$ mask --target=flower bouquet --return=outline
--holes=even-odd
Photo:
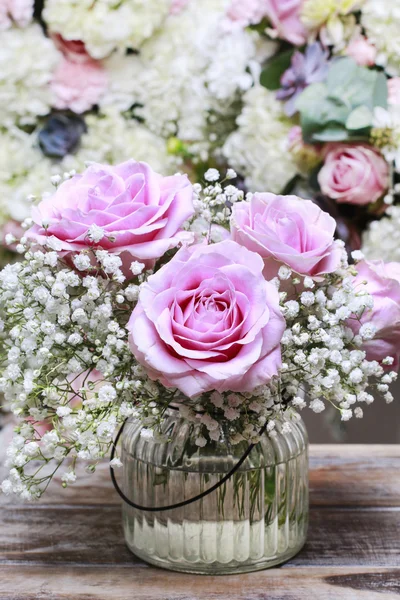
[[[349,250],[360,249],[365,228],[365,252],[370,258],[399,259],[396,240],[400,219],[400,209],[396,206],[400,183],[398,172],[400,139],[399,94],[400,52],[396,39],[400,22],[396,0],[174,0],[3,0],[0,10],[0,130],[2,138],[0,149],[0,226],[3,236],[10,231],[18,235],[19,224],[30,214],[29,202],[51,193],[50,177],[61,178],[65,172],[82,171],[88,161],[116,164],[134,156],[166,174],[184,170],[195,181],[201,180],[208,167],[233,168],[240,174],[237,185],[246,191],[265,189],[275,193],[292,193],[313,200],[337,220],[337,236],[345,241]]]
[[[400,216],[397,206],[399,189],[399,113],[400,53],[394,32],[400,27],[398,3],[387,0],[259,0],[254,0],[241,15],[248,25],[279,41],[278,51],[262,65],[259,81],[244,95],[244,104],[241,115],[237,119],[237,130],[230,135],[224,145],[224,155],[231,166],[244,176],[248,190],[267,189],[277,192],[295,193],[305,198],[311,198],[337,220],[337,236],[344,240],[349,251],[362,247],[362,233],[368,229],[364,239],[365,251],[371,258],[397,259],[399,250],[394,240]]]
[[[343,242],[334,240],[335,220],[309,200],[267,193],[245,194],[230,183],[236,174],[229,169],[224,180],[214,168],[206,171],[204,184],[191,185],[186,175],[160,176],[147,164],[132,160],[115,166],[93,164],[80,175],[65,176],[52,195],[34,207],[21,240],[7,237],[24,259],[0,271],[1,376],[0,388],[19,422],[7,454],[10,472],[1,489],[29,500],[41,497],[54,476],[60,476],[64,488],[76,482],[81,462],[90,473],[111,452],[112,479],[124,501],[124,527],[127,544],[135,554],[156,565],[181,571],[223,573],[255,570],[277,564],[296,554],[305,541],[308,517],[307,434],[299,412],[307,406],[318,413],[331,404],[344,420],[363,417],[363,409],[379,396],[391,403],[390,383],[395,380],[400,350],[400,266],[396,263],[367,263],[358,251],[352,255],[357,264],[349,266]],[[123,484],[117,483],[116,468],[123,467]]]

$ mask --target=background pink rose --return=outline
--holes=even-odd
[[[54,42],[56,46],[62,53],[70,62],[87,62],[94,59],[87,53],[86,48],[84,42],[77,40],[67,40],[63,38],[60,34],[56,33],[51,33],[50,36]]]
[[[189,2],[191,0],[172,0],[172,2],[170,8],[170,14],[178,14],[182,12]]]
[[[251,24],[259,23],[266,15],[266,4],[265,0],[231,0],[230,4],[227,11],[227,16],[228,20],[244,28]]]
[[[13,22],[22,27],[26,27],[32,19],[33,15],[34,0],[0,0],[0,30],[4,30],[12,26]]]
[[[164,266],[142,286],[137,306],[134,310],[128,325],[131,349],[137,359],[146,369],[150,378],[157,379],[166,387],[176,387],[187,396],[194,397],[206,391],[251,391],[256,387],[266,383],[276,374],[281,365],[280,341],[286,325],[279,308],[279,299],[277,289],[262,277],[263,263],[259,256],[229,240],[210,245],[199,245],[181,249],[169,263]]]
[[[334,242],[335,220],[310,201],[301,199],[295,196],[279,196],[268,193],[254,194],[250,202],[241,202],[234,205],[231,222],[231,233],[234,240],[248,249],[258,253],[264,260],[265,265],[264,274],[268,279],[276,275],[280,265],[284,264],[301,275],[314,276],[335,271],[340,266],[341,250]]]
[[[358,334],[363,323],[371,323],[377,330],[373,339],[364,342],[362,348],[367,354],[367,360],[374,360],[381,361],[388,356],[392,356],[396,362],[393,368],[397,368],[400,356],[400,263],[385,263],[381,261],[361,261],[356,267],[358,273],[354,280],[355,285],[359,285],[359,291],[365,290],[373,296],[374,304],[372,310],[366,310],[360,320],[350,319],[347,323],[354,333]]]
[[[345,51],[346,55],[352,57],[358,65],[365,66],[373,66],[376,60],[377,52],[376,48],[364,37],[361,36],[360,38],[352,40],[347,47]]]
[[[51,83],[51,89],[54,98],[53,102],[53,106],[58,109],[69,109],[79,114],[91,109],[99,100],[107,88],[108,80],[107,74],[102,64],[98,61],[90,60],[79,62],[74,62],[64,58],[60,62],[53,76]]]
[[[307,33],[305,28],[300,19],[300,11],[304,0],[264,0],[265,8],[265,14],[270,20],[274,28],[276,36],[286,40],[295,45],[301,45],[305,43],[307,38]]]
[[[93,164],[81,175],[77,175],[61,184],[54,195],[46,198],[31,212],[35,224],[26,234],[40,243],[44,242],[47,236],[53,236],[60,241],[60,250],[69,251],[81,250],[92,245],[88,237],[88,230],[93,224],[104,230],[104,237],[94,245],[112,252],[127,252],[132,258],[145,261],[159,258],[169,249],[178,245],[180,225],[194,214],[192,187],[186,175],[163,177],[155,172],[145,163],[131,160],[116,166]]]
[[[382,155],[372,147],[365,144],[327,144],[324,152],[325,156],[325,163],[318,175],[319,186],[324,194],[340,203],[347,203],[361,205],[372,203],[379,199],[388,188],[389,180],[389,167]]]

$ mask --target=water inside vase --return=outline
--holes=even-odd
[[[204,573],[230,573],[265,568],[282,562],[299,551],[305,540],[308,521],[308,449],[303,427],[299,425],[295,435],[296,441],[285,461],[252,468],[252,463],[267,463],[262,444],[251,461],[246,461],[241,469],[213,493],[196,502],[177,509],[153,513],[136,510],[125,504],[123,508],[124,528],[127,545],[136,555],[153,564],[175,570]],[[179,468],[173,468],[166,457],[165,464],[159,465],[158,447],[148,446],[144,456],[124,450],[124,490],[133,501],[144,506],[165,506],[191,498],[215,484],[232,468],[238,458],[228,454],[209,456],[193,453],[188,461],[179,460]]]

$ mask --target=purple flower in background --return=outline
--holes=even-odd
[[[293,54],[290,68],[285,71],[281,78],[281,88],[277,93],[276,97],[280,100],[286,101],[285,106],[285,113],[289,116],[293,116],[297,110],[295,104],[297,98],[304,89],[310,84],[323,81],[326,76],[328,68],[328,52],[324,50],[319,42],[315,42],[307,47],[304,54],[298,51]]]

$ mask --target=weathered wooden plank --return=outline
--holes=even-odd
[[[132,566],[141,563],[126,548],[123,537],[120,509],[116,507],[48,507],[21,508],[3,507],[2,512],[2,522],[0,526],[0,564],[15,563],[21,564],[116,565]],[[370,566],[393,567],[400,566],[400,510],[390,509],[358,509],[312,508],[308,541],[302,552],[283,568],[317,566]]]
[[[318,506],[330,506],[334,505],[347,506],[400,506],[400,445],[342,445],[310,445],[310,478],[311,504]],[[41,503],[47,504],[96,505],[115,505],[120,502],[112,486],[109,476],[108,463],[104,462],[98,466],[95,474],[90,475],[81,468],[77,483],[65,490],[61,486],[60,480],[55,481],[49,488]],[[0,432],[0,480],[5,476],[5,470],[1,468],[4,458],[6,444],[4,439],[10,436],[12,425],[10,424]],[[0,494],[0,505],[17,502],[15,499],[9,499]]]
[[[311,503],[315,505],[372,506],[400,506],[400,445],[352,445],[310,445],[310,481]]]
[[[400,569],[366,569],[320,568],[262,571],[245,575],[220,577],[183,575],[144,566],[132,569],[127,568],[99,569],[94,567],[72,568],[0,566],[0,599],[6,600],[210,600],[339,600],[398,600],[400,593]]]

